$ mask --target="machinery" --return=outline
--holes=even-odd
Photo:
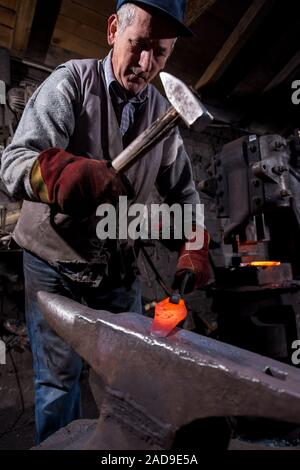
[[[290,363],[293,352],[293,346],[300,335],[300,256],[299,248],[300,208],[300,134],[297,130],[292,136],[286,139],[278,135],[267,135],[260,137],[254,135],[246,136],[225,145],[213,159],[209,172],[209,177],[200,183],[199,189],[215,199],[216,212],[221,225],[221,240],[211,251],[215,277],[215,283],[210,290],[213,300],[213,308],[218,316],[219,338],[223,341]]]
[[[0,285],[1,297],[0,320],[0,335],[9,341],[11,333],[22,336],[25,330],[24,317],[23,274],[22,265],[22,250],[13,242],[11,234],[20,214],[21,206],[21,202],[13,199],[8,195],[5,187],[0,179]],[[26,104],[32,94],[37,87],[38,83],[22,74],[19,81],[17,73],[12,79],[11,68],[12,63],[9,51],[0,47],[0,159],[5,148],[11,141]]]

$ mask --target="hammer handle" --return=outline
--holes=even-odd
[[[118,172],[123,172],[133,165],[135,162],[143,156],[165,135],[175,126],[180,116],[172,106],[164,115],[159,118],[149,127],[144,131],[112,161],[112,167]]]

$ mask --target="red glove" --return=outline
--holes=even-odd
[[[115,202],[119,196],[127,193],[126,189],[120,176],[111,168],[106,160],[95,160],[85,157],[75,156],[61,149],[55,148],[50,148],[41,153],[38,158],[33,167],[30,180],[33,191],[37,198],[42,202],[56,206],[59,212],[65,213],[77,217],[82,217],[92,214],[101,202]]]
[[[189,246],[194,240],[184,243],[179,252],[179,257],[178,259],[175,277],[175,288],[180,288],[180,285],[183,279],[188,272],[194,273],[193,280],[190,278],[184,293],[188,293],[195,289],[202,287],[207,284],[210,277],[209,251],[208,250],[210,238],[208,232],[204,230],[204,239],[202,248],[194,250]]]

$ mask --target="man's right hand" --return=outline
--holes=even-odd
[[[32,169],[31,176],[31,183],[33,191],[37,198],[42,202],[53,205],[57,208],[58,211],[75,217],[84,217],[90,215],[95,211],[99,204],[106,202],[116,203],[119,196],[128,194],[129,186],[125,179],[116,173],[107,160],[96,160],[85,157],[77,156],[71,154],[62,149],[54,148],[50,148],[40,154]]]

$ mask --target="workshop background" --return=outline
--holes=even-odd
[[[215,119],[205,131],[200,133],[181,126],[181,132],[192,163],[196,184],[205,207],[205,222],[211,237],[211,283],[208,288],[193,294],[187,300],[190,312],[184,327],[197,333],[213,337],[291,364],[292,343],[300,337],[299,285],[300,263],[299,255],[300,199],[299,183],[300,147],[299,127],[300,93],[300,51],[299,47],[300,3],[289,0],[189,0],[186,21],[195,34],[193,38],[179,39],[166,70],[195,88]],[[0,155],[13,136],[27,101],[35,90],[57,65],[74,58],[104,57],[109,51],[106,40],[107,17],[114,11],[115,0],[0,0]],[[12,241],[11,234],[19,214],[21,203],[10,199],[0,184],[0,339],[7,344],[7,364],[0,367],[0,449],[15,449],[30,448],[33,444],[34,425],[31,357],[24,324],[24,310],[21,250]],[[276,427],[252,423],[239,423],[237,435],[255,443],[262,440],[265,445],[299,445],[299,429],[281,424]],[[156,242],[144,247],[166,285],[171,284],[177,255]],[[152,314],[151,303],[167,296],[157,281],[156,276],[142,253],[140,263],[144,300],[148,316]],[[88,371],[84,370],[82,380],[84,391],[84,411],[86,418],[95,417],[97,411],[86,379]],[[159,201],[158,195],[153,192],[153,201]],[[264,262],[275,262],[267,267]],[[239,180],[241,184],[228,184]],[[156,85],[162,90],[158,79]]]

